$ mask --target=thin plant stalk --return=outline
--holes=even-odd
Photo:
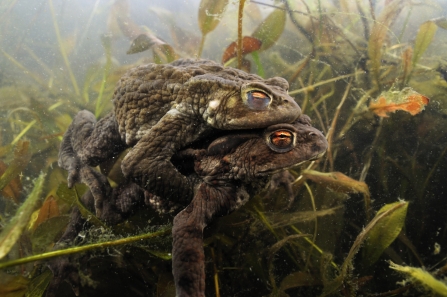
[[[201,38],[201,39],[197,55],[197,58],[201,58],[204,46],[206,35],[207,34],[203,34]]]
[[[330,128],[329,128],[327,136],[326,136],[328,143],[327,155],[330,163],[331,169],[332,172],[333,170],[333,161],[334,163],[332,152],[332,142],[334,133],[339,115],[342,107],[348,95],[351,88],[352,80],[352,78],[351,78],[346,88],[342,98],[339,104],[336,109],[332,123]]]
[[[307,237],[302,237],[316,250],[321,254],[323,254],[324,253],[322,249],[317,245],[311,239]],[[298,234],[304,234],[299,229],[294,226],[291,226],[292,230],[293,230]],[[331,261],[331,265],[337,270],[339,270],[339,268],[335,262]]]
[[[37,123],[37,121],[36,120],[32,120],[21,132],[17,135],[11,143],[11,145],[15,145],[25,134],[33,125]]]
[[[105,248],[107,247],[128,244],[156,237],[165,235],[171,232],[170,228],[162,230],[156,232],[135,236],[109,241],[92,244],[81,246],[60,250],[48,252],[40,254],[6,262],[0,263],[0,269],[4,269],[10,267],[24,264],[36,261],[46,260],[51,258],[84,252],[95,249]]]
[[[381,116],[378,129],[377,128],[376,133],[373,142],[372,142],[370,150],[366,159],[365,164],[363,168],[360,176],[359,181],[364,182],[365,180],[371,164],[372,159],[373,151],[376,146],[379,139],[379,136],[381,132],[383,124],[383,119]]]
[[[219,279],[218,269],[217,269],[215,257],[214,248],[211,248],[211,254],[213,261],[213,266],[214,272],[213,276],[215,288],[215,295],[216,297],[220,297]]]
[[[304,182],[304,184],[310,196],[311,200],[312,208],[314,212],[316,212],[316,208],[314,195],[313,195],[312,191],[307,182]],[[317,235],[318,227],[318,216],[315,216],[314,223],[314,234],[312,238],[313,245],[314,243],[315,245]],[[310,260],[312,253],[313,249],[312,247],[309,251],[304,271],[305,270],[306,272],[309,266]]]
[[[28,75],[38,83],[43,86],[47,88],[49,87],[36,75],[32,72],[30,71],[24,66],[10,55],[4,51],[5,50],[0,49],[4,56],[17,67],[24,71],[24,73]]]
[[[343,137],[346,132],[351,128],[356,121],[354,120],[354,116],[365,106],[366,102],[372,94],[378,90],[376,87],[374,87],[366,92],[360,99],[357,103],[355,107],[349,116],[344,126],[341,130],[338,136],[338,138],[339,138]]]
[[[343,79],[352,77],[357,75],[364,74],[365,74],[365,71],[357,71],[357,72],[345,75],[340,76],[319,82],[308,86],[303,88],[292,91],[289,92],[289,95],[294,95],[305,92],[314,90],[317,87],[330,83]]]
[[[59,49],[63,58],[65,66],[66,66],[76,95],[80,96],[80,91],[73,73],[69,62],[68,57],[62,42],[58,25],[56,20],[54,8],[52,0],[49,0],[49,4],[52,18],[55,31],[56,35],[58,41]]]
[[[242,39],[243,19],[243,12],[245,1],[246,0],[241,0],[239,1],[238,20],[238,31],[237,50],[237,55],[238,69],[241,69],[242,65]]]

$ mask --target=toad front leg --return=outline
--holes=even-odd
[[[126,146],[119,136],[118,127],[113,112],[97,122],[93,114],[89,111],[83,110],[78,113],[69,127],[63,138],[59,154],[58,165],[68,171],[68,187],[73,187],[75,183],[82,182],[86,184],[92,192],[95,199],[95,208],[97,216],[110,221],[112,214],[109,210],[105,201],[112,191],[106,177],[99,172],[94,170],[89,166],[97,166],[102,162],[117,155],[120,152],[124,150]]]
[[[148,191],[160,197],[176,202],[189,201],[193,196],[193,184],[175,168],[171,161],[172,156],[207,130],[206,126],[198,122],[191,116],[180,113],[176,109],[165,114],[161,120],[146,133],[128,153],[122,162],[121,167],[125,176],[134,179],[136,183],[142,186]]]

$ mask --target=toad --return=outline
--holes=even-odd
[[[217,217],[226,215],[237,209],[267,185],[272,175],[280,171],[300,164],[309,160],[314,160],[322,156],[327,148],[328,144],[321,132],[309,125],[308,116],[302,115],[299,120],[292,124],[279,124],[268,127],[261,133],[238,134],[219,138],[210,144],[207,150],[185,150],[181,155],[193,155],[195,159],[195,170],[201,181],[198,185],[192,202],[182,211],[175,216],[172,233],[173,237],[172,265],[177,297],[205,297],[205,260],[203,248],[203,229]]]
[[[175,165],[195,181],[195,196],[186,208],[175,216],[173,227],[173,258],[172,269],[176,286],[177,296],[205,296],[205,279],[203,241],[203,229],[217,217],[229,214],[243,205],[251,197],[265,188],[273,175],[310,160],[314,160],[322,156],[327,148],[327,142],[321,132],[311,126],[309,118],[303,114],[298,120],[291,124],[286,123],[274,125],[267,128],[230,133],[218,138],[205,148],[189,148],[176,153],[172,160]],[[113,208],[128,216],[142,205],[150,203],[151,194],[134,183],[130,182],[114,188],[109,202],[114,204]],[[49,265],[55,277],[47,292],[47,296],[56,296],[58,286],[64,280],[70,282],[75,292],[79,295],[79,279],[76,266],[64,258],[52,260]],[[78,210],[74,210],[69,227],[57,245],[61,246],[74,239],[86,222]],[[82,197],[85,205],[93,208],[93,195],[89,192]]]
[[[76,115],[64,136],[60,150],[58,164],[68,172],[68,184],[71,188],[75,183],[83,182],[88,185],[95,199],[96,214],[101,218],[110,217],[105,198],[110,195],[111,189],[105,178],[101,178],[90,168],[116,156],[127,148],[132,147],[121,164],[124,175],[153,194],[173,201],[193,198],[193,182],[179,172],[171,162],[171,157],[182,148],[195,141],[207,138],[214,130],[232,130],[264,128],[277,123],[293,123],[301,114],[300,106],[288,94],[288,83],[284,78],[276,77],[267,79],[207,60],[182,59],[166,65],[148,64],[131,69],[119,80],[113,96],[114,110],[97,122],[93,114],[85,110],[81,111]]]

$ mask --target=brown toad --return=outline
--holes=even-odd
[[[194,170],[201,180],[196,189],[195,195],[189,206],[175,216],[172,233],[173,237],[172,265],[177,297],[205,297],[205,260],[202,235],[203,229],[217,217],[228,214],[237,209],[266,186],[273,174],[302,163],[309,160],[314,160],[322,156],[327,148],[328,144],[321,132],[309,125],[309,118],[303,114],[294,124],[279,124],[268,127],[260,133],[251,132],[247,134],[232,135],[219,138],[210,144],[207,150],[187,150],[179,154],[184,158],[187,154],[193,155],[196,160]]]
[[[237,209],[265,187],[273,175],[283,170],[320,157],[327,150],[327,142],[321,132],[310,126],[308,117],[303,115],[291,125],[287,123],[274,125],[264,129],[256,129],[248,131],[232,131],[212,141],[209,146],[201,142],[193,144],[193,148],[189,148],[176,153],[173,158],[173,164],[187,176],[192,177],[195,182],[195,196],[186,208],[175,216],[173,227],[173,257],[172,270],[176,286],[177,296],[204,296],[205,284],[205,272],[202,230],[217,217],[225,215]],[[112,208],[120,212],[123,218],[131,215],[138,209],[150,203],[150,194],[132,181],[120,185],[112,190],[108,203],[112,204]],[[78,295],[80,287],[77,265],[67,258],[54,259],[49,265],[55,276],[47,292],[47,297],[57,296],[60,284],[67,280]],[[72,214],[69,226],[57,245],[61,247],[75,239],[82,228],[88,224],[76,208]],[[90,209],[94,209],[92,193],[88,191],[82,198],[83,203]]]
[[[123,173],[150,192],[164,198],[173,200],[190,199],[193,195],[192,183],[175,168],[171,162],[171,157],[182,148],[194,141],[205,138],[214,130],[229,130],[262,128],[279,123],[290,123],[296,120],[301,114],[300,106],[288,95],[288,84],[285,79],[277,77],[267,79],[232,68],[220,65],[212,61],[185,59],[165,65],[150,64],[139,66],[128,71],[118,82],[113,98],[114,110],[97,122],[93,114],[85,110],[78,113],[64,136],[59,155],[59,166],[69,171],[68,182],[70,188],[77,182],[84,182],[89,186],[95,198],[95,205],[98,216],[104,217],[105,207],[104,200],[111,190],[105,178],[100,178],[97,173],[90,168],[117,155],[128,147],[132,147],[121,164]]]

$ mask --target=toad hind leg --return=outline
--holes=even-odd
[[[176,290],[176,297],[205,297],[205,258],[203,244],[203,229],[218,216],[226,215],[237,208],[237,199],[239,194],[247,195],[245,192],[238,192],[235,186],[230,186],[214,187],[203,182],[199,187],[192,201],[189,206],[175,216],[172,231],[173,240],[172,259],[172,269]]]
[[[140,139],[135,146],[131,149],[123,160],[121,166],[123,172],[126,177],[133,178],[135,182],[143,187],[149,192],[165,199],[169,199],[175,202],[189,201],[193,195],[193,186],[191,182],[175,168],[171,161],[171,157],[182,148],[194,140],[205,131],[204,125],[197,122],[193,117],[176,112],[169,112]]]

